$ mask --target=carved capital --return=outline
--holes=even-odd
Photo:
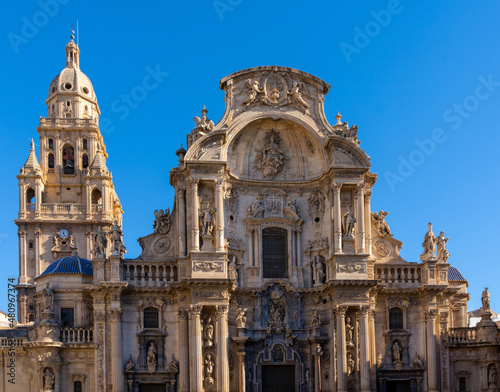
[[[218,192],[222,192],[223,190],[224,181],[222,179],[219,179],[215,180],[215,190]]]
[[[332,186],[332,189],[335,194],[340,193],[340,192],[342,185],[341,183],[333,182],[331,188]]]
[[[370,189],[366,189],[364,194],[365,196],[365,202],[366,202],[371,198],[372,194],[372,190]]]
[[[103,311],[98,310],[94,311],[94,321],[97,322],[105,322],[106,318],[106,312],[104,311]]]
[[[188,318],[188,310],[184,309],[178,309],[178,318],[181,320],[187,320]]]
[[[191,305],[190,307],[190,311],[191,315],[195,316],[196,317],[200,317],[201,312],[202,310],[202,306],[200,305]]]
[[[199,179],[195,178],[191,178],[193,179],[190,179],[190,184],[193,191],[198,189]]]
[[[361,195],[362,191],[363,193],[364,187],[364,183],[357,183],[356,186],[357,193]]]
[[[218,317],[227,317],[228,311],[228,306],[226,305],[219,305],[218,307],[217,305],[217,309],[216,313]]]
[[[434,320],[438,313],[438,310],[436,309],[431,309],[426,312],[426,315],[427,319]]]
[[[113,321],[120,321],[121,319],[122,314],[122,310],[121,308],[119,309],[112,309],[110,313],[110,320]]]
[[[345,316],[346,312],[348,308],[347,306],[343,305],[337,307],[337,314],[340,316]]]
[[[370,314],[371,309],[370,306],[362,306],[361,309],[361,316],[364,317],[369,316]]]

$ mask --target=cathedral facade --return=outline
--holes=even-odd
[[[210,120],[204,107],[187,139],[187,149],[178,149],[179,164],[169,172],[176,199],[171,209],[154,211],[153,232],[138,239],[143,251],[136,259],[126,258],[122,235],[122,210],[106,160],[106,147],[98,126],[100,112],[92,84],[79,68],[79,50],[72,39],[66,48],[66,67],[49,85],[48,116],[40,119],[38,130],[40,141],[39,160],[33,145],[19,176],[19,246],[18,327],[3,333],[2,342],[15,335],[17,370],[16,386],[10,385],[4,371],[2,380],[6,390],[71,392],[228,391],[280,392],[367,391],[499,391],[500,348],[497,326],[490,319],[488,291],[483,294],[483,319],[477,328],[467,328],[467,280],[449,263],[444,232],[436,236],[430,223],[426,231],[420,260],[409,262],[400,257],[401,241],[395,239],[386,221],[387,211],[371,212],[370,199],[377,176],[370,171],[371,159],[360,147],[357,125],[349,126],[338,113],[332,126],[325,116],[323,103],[330,86],[319,78],[295,69],[273,66],[255,67],[231,74],[219,82],[225,94],[225,112],[217,124]]]

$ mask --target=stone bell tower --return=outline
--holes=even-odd
[[[38,128],[40,151],[38,161],[33,140],[29,156],[17,177],[19,181],[19,216],[15,222],[18,226],[19,244],[18,318],[22,324],[34,320],[35,305],[33,297],[35,291],[34,278],[42,273],[49,264],[59,258],[70,255],[75,248],[81,257],[90,258],[92,249],[91,238],[98,228],[108,231],[116,219],[121,226],[123,212],[112,181],[112,176],[106,165],[107,152],[98,124],[100,112],[93,86],[89,79],[80,69],[79,57],[80,51],[72,36],[66,47],[66,67],[50,82],[47,103],[48,117],[40,117]]]

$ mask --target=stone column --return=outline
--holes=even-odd
[[[38,219],[41,213],[42,191],[42,186],[40,178],[36,178],[35,183],[35,217]]]
[[[113,390],[120,391],[124,391],[124,381],[123,368],[122,347],[121,322],[122,308],[111,309],[110,315],[111,325],[111,366]]]
[[[248,266],[253,267],[251,266],[255,266],[253,252],[253,227],[250,227],[248,230],[247,235],[247,239],[248,259]]]
[[[375,390],[376,388],[376,360],[377,356],[376,349],[376,343],[375,322],[375,318],[376,314],[373,310],[369,312],[369,321],[370,335],[369,339],[371,346],[371,388]]]
[[[26,243],[27,232],[23,230],[19,229],[18,231],[19,243],[19,270],[20,272],[19,283],[28,283],[27,270],[27,241]]]
[[[314,392],[321,392],[322,389],[321,384],[321,361],[322,349],[320,344],[317,344],[315,349],[314,358],[314,366],[315,364],[314,373]]]
[[[191,337],[192,337],[190,341],[192,342],[190,360],[189,362],[191,371],[190,386],[192,392],[196,392],[203,391],[203,380],[202,357],[202,337],[201,320],[200,316],[202,310],[202,306],[195,305],[191,305],[190,317]]]
[[[218,343],[217,348],[217,364],[216,368],[217,374],[217,390],[221,392],[229,392],[229,375],[228,352],[227,339],[228,341],[228,318],[227,320],[228,309],[228,305],[219,305],[217,308],[217,339]]]
[[[436,309],[432,309],[426,312],[427,330],[427,365],[428,387],[428,392],[438,392],[438,374],[437,370],[438,366],[437,359],[436,334],[435,322],[435,318],[438,312]]]
[[[188,321],[188,314],[187,310],[183,309],[178,309],[179,327],[179,348],[180,346],[179,354],[179,392],[189,392],[189,344]]]
[[[238,366],[239,370],[238,387],[238,391],[245,392],[246,388],[246,377],[245,356],[245,352],[240,351],[239,350],[237,354],[238,356]]]
[[[361,329],[360,333],[361,337],[360,348],[360,380],[361,392],[370,392],[370,353],[369,324],[368,315],[370,311],[370,306],[363,306],[361,309]]]
[[[192,242],[191,251],[199,251],[199,208],[198,191],[198,187],[199,179],[192,179],[191,182],[192,207],[191,212],[192,210]]]
[[[216,205],[216,251],[221,252],[225,251],[224,250],[224,201],[223,184],[223,180],[218,179],[215,183]]]
[[[255,227],[253,239],[254,241],[253,247],[254,253],[254,260],[255,266],[260,267],[260,257],[259,240],[259,230],[256,228]],[[257,277],[254,278],[257,279]]]
[[[104,309],[105,305],[98,304],[105,299],[103,298],[94,298],[94,309],[99,306],[100,310],[94,310],[94,325],[95,343],[98,345],[95,353],[95,369],[96,373],[95,382],[96,383],[95,387],[91,389],[97,392],[105,392],[107,385],[107,363],[106,331],[105,325],[106,313]]]
[[[365,230],[365,247],[366,253],[371,254],[372,250],[371,226],[371,197],[372,193],[371,189],[367,189],[369,190],[365,190],[364,206],[365,222],[366,229]]]
[[[35,270],[36,276],[37,276],[43,272],[41,269],[41,265],[42,261],[40,258],[41,252],[41,246],[42,246],[40,238],[41,236],[41,227],[37,226],[34,233],[35,237],[34,249],[35,255]]]
[[[357,211],[357,253],[365,253],[365,228],[364,191],[364,184],[357,184],[357,198],[358,202]]]
[[[185,191],[185,187],[179,187],[177,191],[178,205],[178,224],[179,254],[180,257],[186,257],[186,212]]]
[[[86,191],[86,219],[88,219],[88,220],[92,218],[92,211],[91,196],[91,192],[90,179],[87,178],[85,181]]]
[[[301,230],[297,228],[296,231],[296,257],[295,266],[301,266],[300,260],[301,258]]]
[[[347,392],[347,363],[346,352],[345,329],[345,314],[347,310],[347,306],[338,306],[337,311],[337,373],[338,377],[337,382],[337,392]]]
[[[342,253],[342,238],[341,217],[341,201],[340,197],[341,185],[340,183],[333,183],[332,186],[334,194],[334,223],[335,253]]]
[[[107,181],[103,180],[102,183],[102,218],[105,219],[109,219],[109,198],[110,200]]]

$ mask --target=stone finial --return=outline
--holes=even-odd
[[[199,131],[201,131],[207,133],[213,130],[215,125],[213,121],[209,120],[206,115],[208,111],[204,105],[201,111],[202,115],[201,118],[197,116],[196,116],[192,119],[196,122],[196,126],[194,130]]]
[[[23,167],[22,171],[25,173],[33,172],[37,172],[41,169],[35,153],[35,144],[33,139],[31,139],[30,146],[30,152],[27,160]]]
[[[335,117],[335,118],[337,121],[336,125],[342,125],[342,124],[341,120],[342,116],[338,111],[337,114]]]
[[[187,151],[184,149],[182,143],[181,146],[176,152],[177,157],[178,156],[179,163],[182,164],[184,163],[184,158],[185,156]]]

